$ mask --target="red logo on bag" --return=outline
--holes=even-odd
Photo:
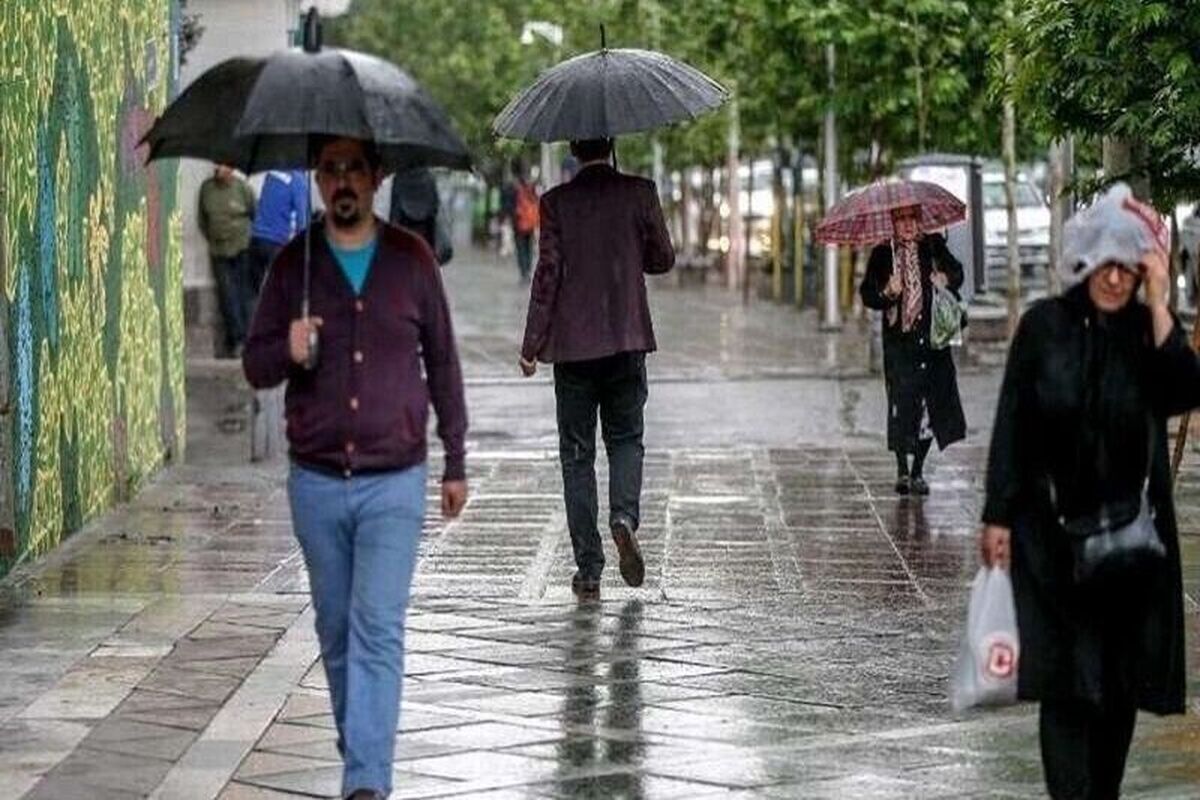
[[[985,638],[982,644],[985,657],[981,664],[985,677],[990,680],[1003,681],[1011,679],[1015,674],[1018,661],[1018,645],[1011,637],[1003,633],[995,633]]]

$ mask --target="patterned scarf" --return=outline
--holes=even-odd
[[[902,332],[909,332],[914,328],[923,311],[923,289],[921,279],[918,245],[916,240],[893,240],[893,268],[901,270],[902,291],[900,303],[890,309],[888,317],[890,324],[894,326],[899,315]]]

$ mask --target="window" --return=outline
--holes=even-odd
[[[1007,203],[1004,182],[984,182],[983,187],[983,205],[986,210],[1005,208]],[[1015,186],[1015,200],[1017,207],[1023,208],[1030,207],[1037,207],[1043,205],[1043,201],[1037,190],[1033,185],[1028,183],[1018,182]]]

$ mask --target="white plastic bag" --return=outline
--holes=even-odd
[[[973,580],[965,633],[953,674],[950,694],[953,710],[960,711],[975,706],[1012,704],[1016,701],[1020,648],[1012,586],[1008,572],[1004,569],[981,567]]]

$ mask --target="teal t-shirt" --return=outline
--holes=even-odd
[[[354,249],[342,249],[327,239],[329,247],[340,266],[347,280],[353,288],[356,295],[361,294],[372,260],[377,248],[377,238],[372,238],[370,242],[360,248]]]

